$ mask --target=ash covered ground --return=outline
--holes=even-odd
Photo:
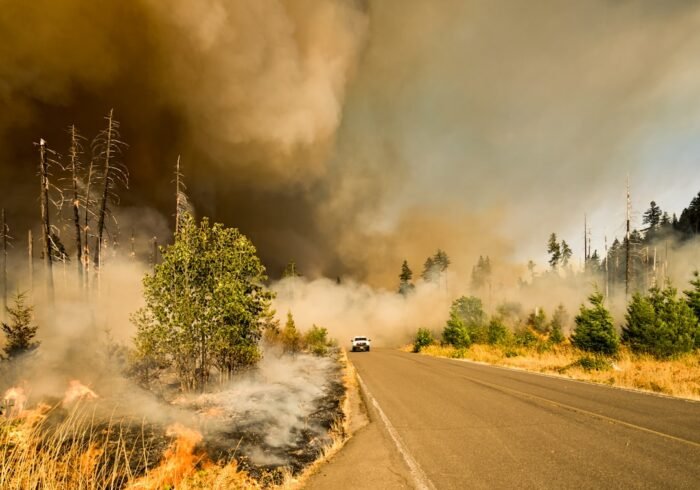
[[[184,395],[177,398],[174,405],[202,414],[203,444],[210,458],[215,461],[227,461],[235,457],[241,467],[254,476],[272,473],[286,467],[296,474],[319,456],[322,450],[330,441],[330,431],[334,423],[342,421],[341,401],[344,394],[342,370],[335,353],[328,357],[320,357],[307,354],[281,355],[268,351],[258,367],[240,376],[217,391],[199,395]]]
[[[120,459],[121,473],[110,476],[114,488],[121,488],[133,479],[156,467],[181,447],[183,438],[192,441],[191,459],[195,467],[208,461],[224,465],[235,459],[239,467],[264,485],[281,484],[286,473],[297,474],[317,458],[331,440],[334,424],[341,428],[343,415],[341,404],[344,395],[343,372],[337,351],[323,357],[300,353],[291,355],[268,349],[258,366],[238,375],[221,387],[214,385],[207,393],[164,396],[167,390],[157,395],[137,389],[131,382],[122,379],[121,386],[92,385],[92,389],[73,381],[68,391],[80,389],[73,398],[32,393],[29,383],[20,389],[21,397],[13,400],[15,414],[25,413],[17,418],[18,428],[32,412],[39,417],[37,448],[52,447],[70,459],[72,454],[84,454],[93,446],[101,451],[94,464],[105,469],[116,467],[114,458]],[[24,441],[5,438],[7,446],[16,446]],[[10,389],[2,384],[3,393],[10,393]],[[6,410],[5,419],[12,414]]]

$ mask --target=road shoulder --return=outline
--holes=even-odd
[[[318,471],[308,479],[304,488],[311,490],[318,490],[336,488],[350,488],[358,490],[379,488],[386,489],[405,489],[414,488],[409,470],[373,406],[367,400],[357,382],[351,384],[351,389],[348,394],[351,408],[351,416],[350,425],[351,437],[342,449],[326,463],[319,467]]]

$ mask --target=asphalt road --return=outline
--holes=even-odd
[[[662,397],[495,367],[405,353],[393,350],[377,349],[369,353],[350,353],[349,357],[356,367],[365,389],[368,403],[375,412],[372,423],[382,426],[382,441],[369,442],[378,433],[367,431],[365,448],[392,447],[392,461],[383,458],[351,463],[364,475],[365,488],[380,488],[372,484],[372,469],[392,465],[395,471],[410,476],[411,486],[442,489],[497,488],[700,488],[700,403]],[[362,436],[360,432],[355,452],[362,454]],[[334,469],[331,464],[327,481],[331,482]],[[344,465],[341,458],[335,466]]]

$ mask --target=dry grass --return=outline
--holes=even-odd
[[[420,354],[440,357],[459,358],[539,372],[626,388],[639,389],[679,397],[700,400],[700,351],[669,360],[657,360],[652,357],[635,355],[623,348],[618,357],[611,361],[611,368],[606,370],[587,370],[576,364],[580,359],[590,355],[578,350],[567,344],[546,349],[481,345],[476,344],[466,349],[458,349],[448,346],[433,345],[423,349]],[[405,346],[402,350],[411,352],[413,346]]]
[[[159,489],[163,488],[200,489],[258,488],[257,482],[237,470],[235,463],[220,467],[207,463],[205,457],[196,453],[195,447],[201,436],[195,431],[179,427],[169,429],[169,436],[174,438],[155,467],[149,469],[149,461],[153,456],[154,446],[143,425],[139,436],[139,428],[124,420],[98,421],[90,404],[79,402],[68,411],[60,404],[52,407],[42,404],[31,410],[22,410],[9,417],[0,416],[0,489],[95,490],[125,488],[138,489]]]
[[[335,423],[331,430],[331,441],[316,462],[300,475],[293,476],[289,471],[282,473],[283,481],[279,486],[272,483],[277,478],[261,482],[240,471],[235,460],[222,466],[210,462],[198,446],[203,438],[199,432],[177,424],[168,427],[165,433],[161,427],[148,427],[142,423],[115,419],[107,421],[97,415],[93,398],[81,390],[78,400],[67,398],[53,406],[41,404],[32,409],[25,409],[26,398],[20,388],[11,413],[0,415],[0,489],[31,489],[62,490],[151,489],[206,490],[277,488],[291,489],[300,488],[319,467],[342,448],[350,432],[349,419],[350,405],[347,393],[356,382],[354,370],[347,359],[346,353],[342,351],[343,378],[346,394],[342,402],[343,417]]]

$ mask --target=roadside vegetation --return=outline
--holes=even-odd
[[[635,293],[628,305],[624,324],[617,328],[600,292],[594,290],[573,320],[573,327],[569,336],[563,334],[569,323],[567,311],[560,305],[549,319],[543,309],[539,308],[525,316],[518,304],[504,304],[488,319],[480,299],[474,296],[457,298],[452,304],[447,321],[439,336],[424,328],[419,329],[412,344],[406,350],[429,355],[477,361],[560,375],[618,386],[647,390],[682,397],[700,399],[700,320],[697,307],[700,294],[700,283],[697,272],[689,288],[681,296],[673,286],[653,287],[645,294]]]

